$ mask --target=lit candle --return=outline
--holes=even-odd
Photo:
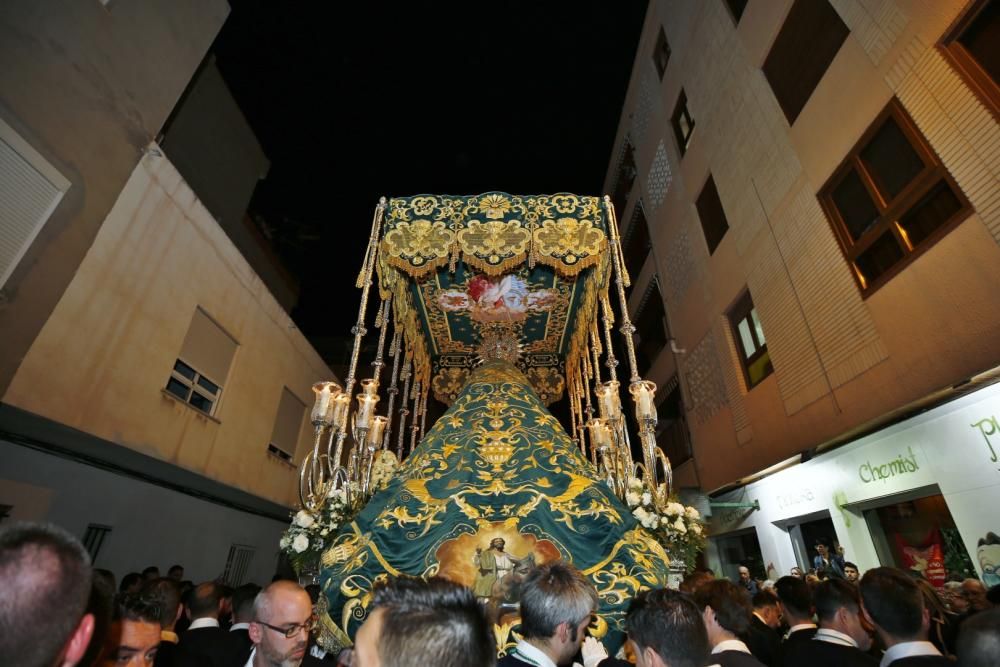
[[[597,419],[592,419],[586,424],[590,434],[592,446],[598,449],[604,449],[610,446],[610,431],[602,417]]]
[[[311,420],[314,425],[318,425],[321,423],[328,425],[327,416],[330,410],[330,406],[334,399],[341,391],[341,387],[335,382],[329,381],[315,383],[312,388],[315,394],[315,400],[311,415]]]
[[[616,380],[610,380],[606,382],[599,384],[595,387],[601,417],[608,421],[615,422],[621,419],[621,405],[619,393],[619,382]]]
[[[368,441],[368,446],[370,450],[380,449],[385,430],[388,424],[388,420],[386,416],[379,415],[373,417],[369,428]]]
[[[653,382],[643,380],[639,380],[630,384],[630,392],[635,403],[635,415],[640,425],[646,420],[651,420],[656,421],[657,417],[654,401],[655,398],[656,386]]]
[[[346,392],[341,392],[335,396],[330,405],[328,421],[337,428],[344,428],[346,425],[346,421],[350,406],[350,397]]]
[[[356,428],[369,428],[376,404],[379,400],[379,396],[362,393],[357,395],[358,407],[354,422]]]

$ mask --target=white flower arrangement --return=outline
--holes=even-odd
[[[353,520],[359,508],[349,505],[346,491],[342,488],[330,491],[321,510],[316,513],[304,508],[292,514],[290,524],[279,541],[279,546],[288,556],[296,570],[301,570],[302,566],[311,561],[317,561],[325,548],[332,542],[332,537],[343,526]]]
[[[654,501],[654,495],[641,479],[633,478],[629,480],[625,499],[634,516],[642,526],[651,532],[664,547],[672,562],[683,565],[686,571],[693,570],[698,553],[705,548],[706,541],[704,524],[700,515],[696,508],[684,505],[671,497],[660,509]],[[663,491],[662,485],[658,490],[661,495]]]
[[[386,487],[395,474],[399,464],[397,457],[393,452],[387,449],[383,449],[376,454],[372,469],[370,481],[372,492],[374,493]]]

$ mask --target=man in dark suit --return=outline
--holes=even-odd
[[[249,583],[236,588],[232,595],[232,602],[233,624],[226,636],[227,650],[230,656],[231,665],[242,665],[246,663],[254,645],[249,636],[249,626],[253,619],[253,607],[256,596],[262,588],[255,584]]]
[[[752,612],[751,605],[744,589],[732,582],[724,579],[718,579],[704,584],[694,594],[694,600],[701,610],[709,641],[712,646],[710,659],[722,667],[764,667],[762,663],[753,656],[747,646],[738,636],[744,636],[749,629]]]
[[[482,609],[471,589],[439,577],[426,580],[414,577],[400,577],[378,584],[373,591],[373,608],[356,635],[354,649],[346,664],[367,667],[371,665],[424,665],[428,667],[491,667],[496,664],[496,652],[493,634]],[[277,584],[271,584],[260,597],[264,596]],[[266,663],[260,662],[245,667],[260,667]]]
[[[777,595],[768,590],[764,590],[757,593],[751,600],[753,608],[750,628],[747,635],[746,643],[752,654],[764,664],[773,667],[776,663],[781,640],[781,636],[777,629],[780,625],[781,617]]]
[[[180,602],[180,589],[174,580],[167,578],[159,578],[146,583],[141,590],[140,595],[155,602],[160,612],[161,639],[154,663],[155,667],[172,667],[175,663],[179,638],[175,631],[175,625],[182,611],[182,606]]]
[[[957,644],[957,653],[960,667],[995,667],[1000,653],[1000,606],[991,610],[977,613],[963,623]]]
[[[525,667],[529,665],[570,665],[586,639],[586,629],[598,604],[597,594],[591,583],[575,568],[560,561],[535,568],[522,581],[520,607],[522,638],[511,652],[498,662],[498,667]]]
[[[221,591],[219,585],[213,582],[205,582],[197,586],[190,594],[187,612],[191,620],[190,626],[180,637],[175,664],[180,665],[194,664],[200,661],[206,663],[212,667],[229,667],[230,663],[227,648],[226,633],[220,628],[218,618],[221,606]]]
[[[634,598],[629,608],[625,624],[628,637],[634,645],[638,667],[702,667],[710,662],[710,648],[706,627],[696,604],[687,595],[667,588],[642,592]]]
[[[944,667],[953,665],[927,638],[929,615],[924,605],[922,593],[911,577],[901,570],[888,567],[879,567],[866,572],[859,584],[863,614],[874,627],[886,650],[880,665],[886,667]]]
[[[797,642],[782,654],[782,667],[797,667],[801,665],[812,667],[877,667],[878,661],[866,653],[871,645],[871,637],[861,617],[860,602],[856,587],[843,580],[831,579],[820,583],[815,590],[813,598],[817,616],[819,620],[819,629],[811,640]]]
[[[789,575],[781,578],[776,582],[775,589],[779,600],[782,617],[789,627],[788,631],[784,636],[779,651],[779,658],[776,664],[783,664],[782,655],[798,643],[811,640],[818,630],[813,620],[813,609],[811,592],[808,584],[805,580]]]

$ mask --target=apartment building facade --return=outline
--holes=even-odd
[[[308,417],[312,383],[333,375],[214,213],[224,207],[238,225],[256,180],[268,163],[241,116],[224,118],[216,104],[208,121],[194,108],[174,113],[192,81],[229,11],[227,2],[5,2],[0,18],[0,247],[0,519],[52,520],[82,538],[98,565],[120,576],[154,563],[162,569],[180,562],[191,580],[269,581],[275,570],[279,538],[298,499],[297,465],[313,443]],[[185,178],[184,169],[203,164],[192,141],[202,121],[235,127],[212,158],[224,162],[240,155],[248,178]],[[156,141],[170,115],[183,119],[184,132]],[[209,59],[215,100],[229,94]]]
[[[779,493],[755,479],[797,479],[797,466],[822,479],[838,479],[834,457],[863,441],[907,469],[910,445],[921,471],[933,467],[924,460],[951,461],[981,470],[983,428],[969,442],[919,430],[906,418],[931,408],[954,414],[961,400],[987,401],[975,409],[988,417],[1000,408],[990,390],[1000,358],[1000,139],[996,47],[982,36],[997,28],[996,1],[907,2],[902,0],[653,0],[647,15],[604,188],[614,194],[634,284],[628,301],[651,379],[661,387],[663,441],[681,487],[695,487],[737,507],[714,513],[710,561],[726,573],[745,562],[766,576],[809,564],[816,540],[840,545],[865,568],[881,563],[904,565],[906,547],[949,551],[957,573],[962,550],[979,575],[978,549],[996,527],[960,497],[969,487],[917,476],[881,479],[866,492],[849,483],[795,483]],[[1000,470],[992,470],[981,491],[976,503],[1000,501]],[[894,423],[912,438],[898,454],[881,448]],[[765,497],[785,497],[780,510],[768,511]]]

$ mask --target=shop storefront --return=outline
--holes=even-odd
[[[988,586],[1000,583],[1000,518],[995,509],[1000,506],[1000,385],[989,386],[804,463],[791,467],[714,500],[734,505],[759,503],[760,510],[732,508],[714,512],[710,522],[712,545],[708,552],[710,567],[728,576],[733,556],[760,560],[768,579],[786,575],[792,567],[812,568],[820,542],[832,552],[841,549],[846,560],[857,564],[862,571],[882,564],[919,571],[934,584],[941,584],[949,574],[982,577]],[[759,554],[739,554],[732,546],[733,537],[745,544],[750,534],[759,546]]]

